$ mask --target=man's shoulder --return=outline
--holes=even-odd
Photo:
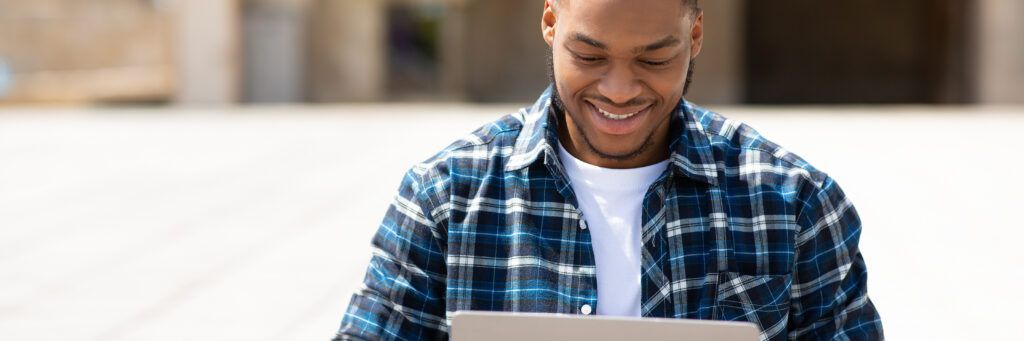
[[[520,111],[513,113],[504,115],[497,119],[478,128],[458,139],[442,150],[438,155],[445,155],[449,157],[459,157],[459,155],[451,153],[461,150],[478,148],[493,149],[500,149],[506,147],[512,148],[519,133],[523,128],[526,117],[524,112]]]
[[[495,163],[502,163],[511,155],[518,137],[523,128],[526,117],[523,111],[505,115],[476,129],[456,140],[432,156],[412,166],[412,171],[420,175],[429,177],[431,181],[447,180],[453,168],[465,169],[486,169]]]
[[[771,179],[782,181],[804,180],[812,182],[817,187],[821,187],[829,175],[815,167],[802,157],[764,136],[753,127],[743,122],[705,108],[693,105],[691,110],[698,129],[708,140],[715,160],[727,176],[735,176],[745,181],[755,181],[763,183]]]

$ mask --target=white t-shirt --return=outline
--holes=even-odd
[[[596,314],[607,315],[640,317],[641,275],[641,211],[643,199],[648,189],[667,168],[668,160],[653,165],[631,169],[612,169],[595,166],[576,159],[560,145],[560,157],[576,196],[591,236],[597,271],[598,293]]]

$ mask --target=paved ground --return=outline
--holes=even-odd
[[[513,108],[505,106],[352,106],[330,107],[273,107],[229,110],[79,109],[0,109],[0,340],[326,340],[333,334],[351,292],[359,283],[368,255],[368,241],[406,167],[428,156],[455,138]],[[1024,108],[948,108],[902,107],[830,109],[826,108],[720,108],[731,117],[741,119],[833,175],[856,203],[866,226],[862,244],[869,266],[871,291],[891,339],[990,340],[1024,339],[1019,314],[1024,277],[1021,211]]]

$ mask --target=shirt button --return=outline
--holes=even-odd
[[[588,304],[584,304],[580,309],[580,312],[585,315],[590,315],[592,311],[592,307]]]
[[[586,230],[588,227],[586,221],[582,219],[579,220],[579,225],[581,229]]]

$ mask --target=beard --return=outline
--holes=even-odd
[[[547,61],[547,74],[553,90],[551,98],[555,116],[559,126],[559,136],[566,139],[568,138],[568,129],[576,129],[577,133],[582,137],[584,143],[591,152],[603,159],[618,161],[626,161],[634,158],[642,154],[650,148],[653,144],[654,133],[649,134],[641,145],[634,150],[626,153],[618,154],[614,154],[602,151],[592,144],[585,132],[579,127],[567,127],[566,115],[572,115],[575,121],[579,122],[575,115],[568,112],[565,106],[558,89],[558,84],[554,74],[553,57],[553,50],[548,47]],[[686,95],[692,82],[694,73],[695,59],[690,59],[687,74],[685,78],[682,96]]]

